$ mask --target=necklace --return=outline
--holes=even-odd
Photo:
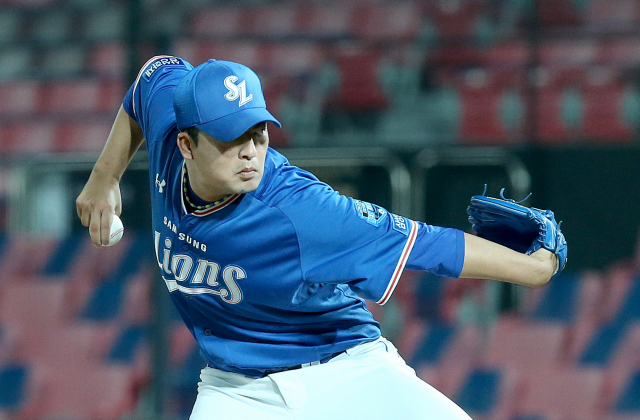
[[[218,205],[224,201],[233,194],[226,195],[222,198],[212,203],[209,203],[205,205],[197,205],[193,203],[189,197],[188,186],[188,178],[186,166],[183,166],[183,187],[184,195],[185,199],[191,208],[198,210],[206,210]]]

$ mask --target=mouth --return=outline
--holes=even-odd
[[[241,179],[248,180],[253,178],[258,172],[255,168],[251,167],[250,168],[246,168],[238,172],[238,174]]]

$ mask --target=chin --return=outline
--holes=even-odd
[[[260,180],[254,181],[256,180],[250,180],[252,181],[245,182],[236,189],[236,193],[238,194],[242,194],[251,192],[256,190],[260,184]]]

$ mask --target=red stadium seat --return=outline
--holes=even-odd
[[[419,33],[421,25],[421,11],[418,2],[405,2],[401,3],[386,4],[370,3],[362,3],[357,6],[352,16],[352,21],[350,27],[350,31],[353,36],[366,40],[386,40],[409,41],[415,38]]]
[[[13,82],[5,82],[0,85],[0,97],[3,99],[0,102],[0,114],[27,114],[35,111],[38,103],[38,95],[40,84],[35,81],[15,81]]]
[[[555,418],[589,420],[597,420],[602,418],[604,384],[604,376],[602,370],[596,369],[545,369],[539,366],[531,366],[531,368],[521,372],[523,394],[519,400],[516,409],[517,413],[521,415],[535,415],[550,418]]]
[[[106,141],[111,130],[112,125],[111,121],[106,120],[102,122],[62,122],[56,127],[55,140],[52,144],[51,151],[56,152],[100,152],[103,148]]]
[[[581,127],[571,127],[567,125],[563,119],[564,99],[565,92],[569,88],[578,89],[584,82],[584,69],[578,68],[568,68],[566,69],[541,69],[538,81],[536,119],[536,129],[539,142],[547,144],[567,143],[582,136]]]
[[[344,109],[348,111],[371,111],[384,109],[387,105],[387,99],[378,78],[378,67],[380,63],[380,53],[376,51],[372,51],[355,49],[353,50],[348,49],[341,52],[338,57],[338,66],[340,77],[340,85],[338,94],[337,103]]]
[[[425,11],[426,18],[432,20],[437,28],[438,34],[441,39],[463,39],[472,36],[474,31],[475,20],[480,10],[481,5],[478,1],[472,0],[463,0],[458,2],[442,2],[436,1],[427,3],[427,7]]]
[[[64,325],[64,326],[41,329],[24,328],[19,331],[14,348],[14,358],[30,363],[40,363],[62,367],[80,364],[98,364],[115,338],[116,330],[115,326],[109,325],[79,324]]]
[[[5,283],[0,296],[0,321],[11,326],[40,330],[59,325],[67,314],[64,303],[67,286],[66,282],[27,282],[25,283]]]
[[[482,70],[475,70],[467,73],[459,88],[460,101],[462,109],[459,136],[464,144],[479,144],[483,145],[513,143],[521,137],[521,127],[508,131],[503,123],[502,118],[506,89],[510,85],[515,86],[514,92],[519,92],[517,73],[509,74],[493,73]]]
[[[354,6],[347,2],[338,2],[330,4],[317,3],[306,5],[299,13],[297,20],[296,34],[322,38],[335,38],[342,37],[348,34],[351,29],[350,27],[354,10]]]
[[[524,42],[516,40],[507,42],[498,43],[492,46],[487,52],[485,56],[486,62],[487,62],[496,67],[507,68],[524,69],[529,59],[529,46]]]
[[[294,3],[285,3],[283,4],[270,4],[267,6],[257,6],[242,9],[242,15],[240,19],[241,24],[238,28],[238,34],[244,35],[280,37],[289,36],[294,32],[297,20],[297,14],[298,10]]]
[[[185,325],[181,322],[177,322],[170,328],[170,340],[169,363],[174,366],[181,366],[197,344],[196,340]]]
[[[538,0],[538,18],[543,26],[573,26],[578,24],[582,21],[583,17],[576,8],[574,3],[570,0]]]
[[[623,107],[625,84],[612,78],[615,76],[608,74],[594,74],[583,87],[583,92],[585,111],[583,127],[585,138],[593,142],[604,143],[622,143],[629,142],[632,138],[632,131],[625,125],[623,117]]]
[[[16,155],[43,153],[50,152],[55,135],[55,123],[48,121],[38,121],[36,122],[28,121],[4,123],[0,132],[0,151],[5,154]]]
[[[295,75],[303,75],[310,74],[318,70],[322,64],[324,59],[324,52],[317,44],[311,43],[279,43],[273,45],[269,52],[269,67],[271,71],[276,74]],[[263,87],[267,84],[263,83]]]
[[[558,366],[563,362],[562,358],[567,326],[557,323],[532,322],[522,320],[502,317],[498,319],[490,336],[488,346],[487,362],[493,366],[514,367],[522,367],[535,366],[539,368]]]
[[[26,277],[34,279],[41,270],[54,250],[58,240],[51,238],[20,236],[12,236],[3,252],[1,264],[3,269],[0,279],[0,283],[23,283]]]
[[[637,23],[638,14],[637,2],[634,0],[618,0],[614,2],[607,0],[592,0],[588,2],[588,8],[584,15],[585,25],[588,29],[595,30],[609,29],[613,26],[617,28],[628,28],[632,29]]]
[[[124,88],[120,82],[94,79],[82,79],[46,84],[41,90],[40,104],[42,112],[54,114],[88,113],[97,112],[108,112],[112,115],[118,108],[124,95]]]
[[[90,364],[74,366],[57,366],[34,364],[31,369],[34,375],[39,377],[38,384],[33,391],[28,404],[20,415],[20,419],[41,418],[71,418],[79,420],[113,420],[130,413],[133,409],[136,401],[139,384],[139,379],[129,367]]]
[[[217,6],[214,8],[205,8],[193,14],[194,17],[190,25],[195,35],[216,36],[232,36],[238,34],[241,29],[241,18],[245,11],[237,7],[223,7]]]
[[[589,39],[580,39],[576,40],[556,40],[543,42],[540,49],[540,64],[545,67],[561,66],[568,67],[585,67],[594,63],[598,57],[600,49],[598,43]]]
[[[123,312],[120,317],[125,322],[133,324],[142,324],[148,321],[151,315],[151,302],[150,289],[151,281],[157,281],[155,278],[155,273],[148,269],[142,269],[135,277],[128,281],[126,286],[124,298],[122,304]]]
[[[124,75],[126,68],[125,50],[123,45],[118,43],[102,43],[93,47],[88,56],[88,62],[85,63],[85,68],[94,73],[100,76],[117,77]]]

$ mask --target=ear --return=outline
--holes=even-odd
[[[195,146],[195,142],[191,138],[186,132],[179,132],[177,136],[177,145],[182,155],[185,160],[193,160],[193,153],[191,148]]]

